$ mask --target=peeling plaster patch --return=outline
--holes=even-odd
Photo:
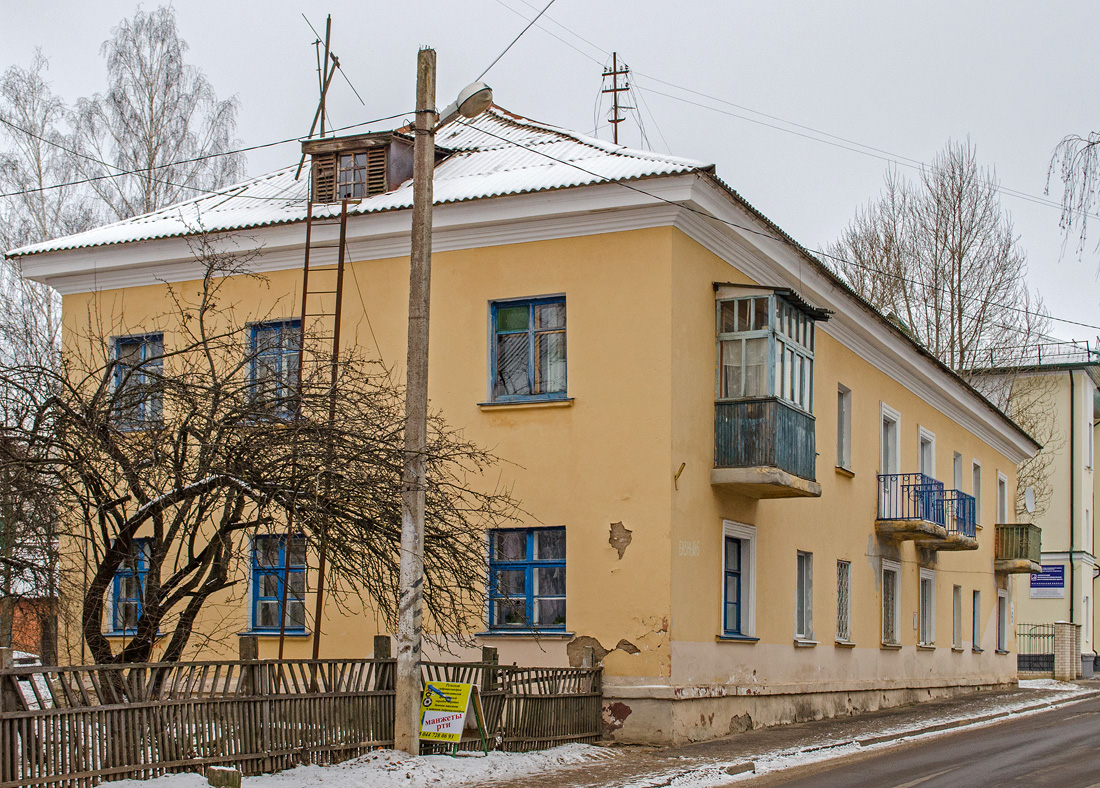
[[[608,541],[611,546],[617,551],[619,560],[623,558],[626,550],[632,540],[632,531],[624,527],[622,522],[610,523],[610,533]]]
[[[571,667],[582,667],[585,649],[591,648],[593,652],[593,664],[599,664],[609,652],[600,643],[597,639],[589,636],[577,636],[566,645],[568,661]]]
[[[621,650],[629,654],[634,655],[640,653],[640,649],[632,643],[625,639],[621,639],[616,646],[616,650]]]
[[[728,733],[732,735],[750,730],[754,727],[751,716],[747,713],[731,717],[729,725]]]
[[[621,702],[615,702],[604,707],[602,711],[602,719],[605,735],[612,733],[622,728],[627,717],[632,713],[632,709],[627,705]]]

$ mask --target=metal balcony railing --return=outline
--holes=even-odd
[[[943,483],[922,473],[910,473],[906,474],[879,474],[880,497],[879,504],[879,520],[921,520],[945,527],[945,500]]]
[[[996,524],[996,549],[995,556],[997,560],[1028,560],[1037,564],[1041,563],[1041,528],[1033,524]]]
[[[944,500],[945,526],[949,534],[958,534],[972,539],[976,538],[976,505],[975,498],[971,495],[955,489],[948,489],[943,492]]]

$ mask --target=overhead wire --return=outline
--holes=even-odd
[[[475,81],[480,81],[504,56],[538,20],[553,5],[556,0],[550,0],[547,4],[520,32],[505,48],[486,68],[477,78]]]
[[[105,179],[147,172],[224,156],[233,155],[295,142],[300,143],[305,138],[293,137],[271,142],[242,147],[225,151],[206,154],[186,159],[152,165],[144,168],[129,170],[121,170],[115,173],[97,176],[56,184],[49,184],[28,189],[0,193],[0,198],[18,196],[54,189],[83,184]],[[330,130],[334,133],[406,116],[411,113],[406,111],[353,124]],[[282,200],[289,199],[284,197],[250,197],[255,199]],[[228,192],[210,191],[211,194],[231,194]],[[190,186],[184,187],[201,191],[209,191]],[[20,128],[25,133],[30,133]]]
[[[706,212],[652,193],[625,181],[612,179],[572,162],[549,154],[479,127],[476,127],[460,118],[455,121],[474,129],[478,132],[497,139],[558,163],[564,164],[587,174],[602,182],[615,184],[658,201],[669,204],[740,230],[781,243],[793,243],[811,257],[814,253],[792,241],[761,230],[718,217]],[[997,302],[979,297],[960,293],[959,298],[985,306],[991,306],[1035,317],[1097,330],[1100,330],[1100,325],[1090,324]],[[818,251],[817,255],[870,270],[873,269],[824,252]],[[898,275],[891,276],[914,285],[925,286],[920,282]],[[946,289],[934,288],[946,293]]]

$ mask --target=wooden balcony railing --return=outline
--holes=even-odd
[[[816,454],[814,417],[776,398],[716,402],[715,407],[715,468],[749,468],[772,467],[809,481],[815,481]]]

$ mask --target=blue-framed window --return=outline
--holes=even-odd
[[[566,528],[504,529],[491,531],[489,541],[489,624],[491,630],[564,630],[566,621]]]
[[[305,631],[306,545],[303,537],[294,537],[288,540],[286,535],[258,535],[253,539],[252,554],[252,628],[257,631],[267,631],[278,632],[282,624],[282,610],[285,583],[286,614],[285,631]]]
[[[113,580],[113,594],[111,614],[111,630],[116,633],[133,634],[136,630],[138,621],[142,613],[146,581],[149,570],[151,550],[151,540],[146,537],[132,540],[131,549],[116,571]]]
[[[725,540],[724,573],[724,599],[723,630],[725,634],[731,634],[740,635],[744,634],[742,623],[742,604],[744,573],[743,539],[726,536]]]
[[[301,339],[301,323],[299,319],[254,324],[251,328],[251,347],[250,374],[254,401],[270,408],[279,415],[288,415],[296,412],[295,393],[298,383],[299,350]]]
[[[566,397],[567,372],[566,359],[566,305],[564,296],[526,300],[493,302],[491,310],[492,330],[492,397],[494,401],[506,401],[540,399],[562,399]]]
[[[138,429],[146,425],[159,423],[162,418],[163,395],[160,385],[162,378],[164,347],[162,333],[117,337],[114,346],[116,364],[114,372],[115,394],[115,422],[124,429]]]

